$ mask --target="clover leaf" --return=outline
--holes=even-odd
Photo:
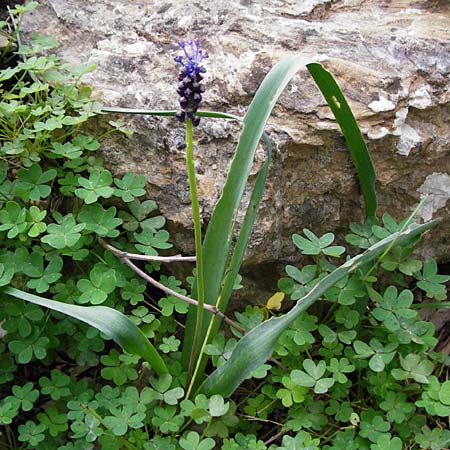
[[[53,400],[58,400],[61,398],[69,396],[71,392],[70,388],[71,380],[69,376],[57,369],[53,369],[50,374],[50,378],[46,377],[42,377],[38,380],[41,387],[41,392],[44,394],[49,394]]]
[[[216,445],[214,439],[208,438],[202,439],[198,433],[194,431],[190,431],[186,433],[185,437],[180,438],[179,443],[182,449],[187,450],[209,450],[213,449]]]
[[[143,426],[143,421],[145,417],[145,412],[138,412],[134,411],[130,405],[126,405],[120,408],[114,407],[110,408],[110,412],[114,415],[108,415],[103,418],[105,422],[111,430],[116,436],[121,436],[125,434],[129,428],[139,428]]]
[[[311,231],[305,228],[303,231],[307,238],[305,238],[297,234],[292,234],[292,239],[294,243],[301,251],[305,255],[318,255],[322,253],[327,256],[338,257],[345,251],[345,248],[341,246],[330,246],[334,239],[334,233],[327,233],[319,238]]]
[[[400,321],[403,319],[409,319],[417,317],[417,312],[409,308],[413,302],[413,293],[409,290],[403,290],[399,295],[395,286],[389,286],[384,293],[383,298],[378,301],[378,307],[374,309],[371,313],[377,320],[383,323],[384,327],[390,331],[395,332],[401,328]]]
[[[46,223],[43,222],[43,220],[46,216],[47,212],[46,210],[42,211],[36,206],[32,205],[27,212],[27,221],[30,228],[27,234],[31,237],[36,237],[45,231],[47,227]]]
[[[61,219],[58,224],[53,223],[48,225],[47,230],[48,234],[42,237],[41,241],[48,244],[54,248],[58,249],[62,249],[66,247],[73,247],[79,240],[81,236],[80,232],[87,226],[83,223],[77,224],[72,214],[68,214]]]
[[[397,368],[392,369],[391,373],[394,378],[398,380],[413,379],[417,382],[427,384],[429,383],[429,378],[434,368],[433,363],[421,355],[412,353],[410,353],[403,357],[400,354],[400,363],[403,369]]]
[[[131,202],[137,197],[139,197],[145,194],[145,190],[144,188],[147,182],[147,179],[145,175],[127,172],[122,179],[115,178],[114,182],[117,187],[114,191],[115,195],[122,198],[123,201],[127,203]]]
[[[121,233],[116,228],[122,224],[122,219],[116,217],[116,207],[111,207],[107,210],[97,203],[90,205],[84,205],[78,216],[78,220],[85,225],[86,230],[95,232],[99,236],[112,238],[116,237]]]
[[[27,169],[18,169],[18,181],[15,188],[15,194],[26,200],[36,201],[47,198],[51,191],[51,187],[45,183],[47,183],[55,178],[57,174],[56,169],[50,169],[45,172],[43,172],[40,165],[35,163]]]
[[[113,180],[111,173],[107,170],[100,170],[96,169],[91,172],[89,179],[80,176],[78,179],[79,184],[83,187],[75,189],[75,195],[83,200],[87,204],[91,204],[97,201],[99,197],[110,198],[114,194],[114,190],[111,186]]]
[[[28,227],[27,216],[27,212],[26,208],[22,208],[17,202],[12,201],[8,201],[0,212],[0,231],[8,231],[7,235],[8,239],[12,239],[18,235],[24,233]]]
[[[182,410],[185,415],[189,417],[195,421],[195,423],[200,424],[209,421],[211,416],[208,410],[209,404],[207,397],[203,394],[199,394],[195,397],[194,402],[188,399],[183,400],[180,404]]]
[[[50,435],[54,437],[68,429],[67,417],[66,414],[62,413],[54,406],[51,406],[46,409],[45,413],[38,413],[37,417],[41,423],[45,425]]]
[[[37,424],[29,419],[25,424],[19,425],[18,429],[19,433],[18,439],[22,442],[26,442],[33,446],[37,445],[45,439],[44,431],[46,430],[46,426],[42,423]]]
[[[32,333],[33,327],[32,322],[39,322],[44,316],[43,309],[33,304],[22,302],[8,302],[5,306],[5,312],[7,313],[7,317],[5,321],[2,325],[3,328],[9,332],[18,332],[21,337],[27,337]]]
[[[450,430],[444,430],[440,428],[436,427],[431,430],[428,426],[424,426],[419,434],[414,437],[415,442],[419,444],[421,449],[434,450],[441,450],[447,447],[450,443]]]
[[[353,344],[355,350],[358,358],[369,358],[369,368],[375,372],[380,372],[384,370],[385,366],[391,362],[395,356],[398,345],[397,343],[389,343],[384,346],[376,338],[372,338],[368,344],[362,341],[356,340]]]
[[[124,384],[129,380],[136,380],[138,375],[134,367],[129,366],[122,361],[121,355],[116,349],[111,349],[108,355],[102,355],[100,359],[102,363],[105,367],[101,369],[101,376],[106,380],[113,380],[116,385],[120,386]]]
[[[422,274],[419,272],[414,275],[419,281],[417,282],[417,286],[426,293],[427,297],[431,298],[435,298],[437,300],[445,300],[447,295],[446,292],[446,288],[444,284],[445,283],[450,280],[450,276],[446,275],[439,275],[437,266],[436,262],[433,258],[429,257],[425,261]]]
[[[30,411],[35,403],[39,396],[39,391],[35,389],[33,383],[29,382],[22,386],[14,385],[12,388],[12,392],[13,396],[9,396],[5,398],[5,401],[17,402],[17,406],[21,408],[24,411]]]
[[[333,386],[336,381],[332,378],[322,378],[327,370],[325,361],[321,360],[316,364],[312,359],[305,359],[303,362],[304,371],[296,369],[292,370],[290,377],[295,384],[306,387],[314,387],[314,392],[318,394],[327,392],[329,388]]]
[[[184,419],[182,415],[177,415],[177,410],[175,406],[168,406],[164,407],[158,406],[153,409],[154,415],[152,418],[152,424],[156,427],[163,433],[175,433],[179,431],[184,422]]]
[[[119,217],[123,219],[124,224],[123,225],[127,231],[136,231],[139,226],[143,229],[147,227],[155,231],[165,225],[165,220],[161,215],[146,219],[149,214],[157,209],[157,204],[152,200],[146,200],[143,202],[138,201],[140,200],[135,199],[127,205],[131,213],[124,211],[119,211]]]
[[[169,233],[165,230],[160,230],[155,233],[155,232],[148,228],[146,228],[140,233],[133,233],[134,238],[138,241],[138,244],[135,244],[136,249],[144,254],[154,256],[158,255],[157,249],[167,249],[173,246],[168,241],[169,237]]]
[[[27,285],[30,289],[34,289],[39,293],[45,292],[49,289],[50,285],[57,281],[62,276],[61,271],[63,264],[62,258],[58,256],[52,258],[44,269],[44,261],[41,254],[33,251],[30,255],[28,263],[22,269],[23,273],[31,278],[27,283]]]
[[[77,283],[77,287],[81,293],[80,297],[78,298],[78,302],[83,304],[85,303],[89,303],[93,305],[97,305],[102,303],[107,299],[108,295],[114,291],[117,284],[116,271],[103,264],[99,263],[94,266],[89,275],[89,279],[80,279]]]
[[[17,362],[21,364],[26,364],[32,360],[33,356],[41,360],[47,356],[47,347],[50,341],[48,337],[44,336],[39,336],[39,330],[33,327],[32,333],[28,336],[19,340],[11,340],[8,345],[10,351],[16,355]]]

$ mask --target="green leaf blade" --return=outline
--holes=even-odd
[[[310,63],[307,67],[311,75],[324,96],[336,119],[340,127],[345,138],[358,174],[360,184],[365,204],[367,218],[376,218],[377,200],[375,186],[376,174],[367,146],[351,110],[341,90],[331,74],[327,71],[318,63]]]

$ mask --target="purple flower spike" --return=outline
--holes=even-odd
[[[198,126],[200,119],[195,116],[202,99],[202,94],[204,91],[204,87],[201,83],[203,79],[202,75],[206,70],[201,62],[208,57],[207,53],[201,49],[199,39],[195,39],[187,42],[183,41],[179,41],[179,47],[183,50],[184,56],[175,56],[174,60],[181,65],[178,80],[177,92],[179,96],[179,101],[182,111],[175,116],[183,123],[188,119],[192,120],[193,126]]]

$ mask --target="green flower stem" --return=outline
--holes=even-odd
[[[204,296],[204,286],[203,269],[202,246],[201,222],[199,205],[197,191],[195,170],[193,148],[193,125],[191,120],[187,118],[186,125],[186,164],[188,175],[193,219],[194,223],[195,250],[196,260],[196,273],[197,295],[198,305],[197,309],[196,322],[189,365],[188,376],[188,380],[190,380],[195,362],[203,322]],[[197,357],[201,358],[201,354]]]

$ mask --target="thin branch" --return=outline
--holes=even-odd
[[[198,307],[199,305],[197,300],[191,298],[181,294],[164,285],[151,277],[134,264],[129,258],[125,256],[121,256],[120,259],[138,275],[143,279],[154,286],[166,293],[195,306]],[[205,303],[203,306],[204,309],[215,315],[234,328],[243,333],[245,333],[245,330],[232,320],[223,314],[216,306]]]
[[[98,239],[101,245],[112,252],[121,259],[126,258],[133,260],[152,261],[164,262],[167,263],[183,261],[195,261],[197,257],[193,256],[184,256],[180,255],[166,256],[154,256],[138,254],[131,253],[120,250],[111,245],[106,242],[101,238]]]
[[[282,430],[276,434],[269,439],[264,442],[264,443],[266,446],[270,444],[280,438],[288,432],[288,430]]]

